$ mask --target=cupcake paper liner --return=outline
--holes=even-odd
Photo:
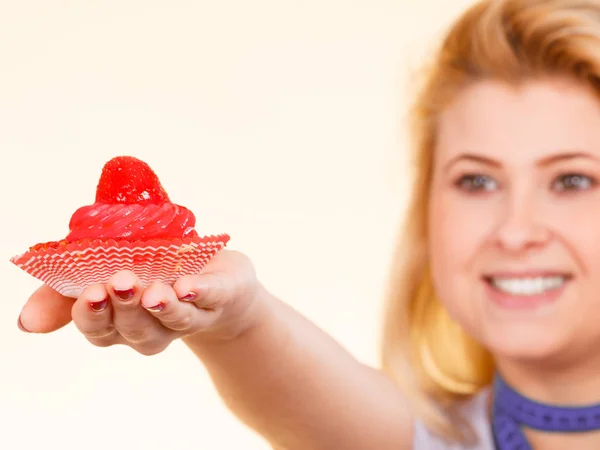
[[[89,240],[71,243],[55,248],[32,249],[21,255],[12,258],[11,262],[29,274],[40,280],[64,296],[77,298],[88,285],[99,283],[106,283],[113,274],[121,270],[131,270],[137,275],[145,288],[156,280],[171,285],[180,277],[200,273],[206,264],[221,250],[225,247],[230,238],[227,234],[179,239],[162,239],[142,241],[110,240]]]

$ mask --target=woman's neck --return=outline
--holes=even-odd
[[[586,358],[580,359],[580,364],[556,364],[530,363],[516,362],[498,359],[496,362],[499,373],[507,384],[526,398],[548,405],[570,407],[588,406],[600,403],[600,355],[589,352]],[[524,433],[532,448],[548,450],[571,448],[596,450],[600,448],[600,431],[569,433],[564,433],[541,431],[525,428]]]
[[[560,406],[582,406],[592,404],[600,404],[600,355],[595,355],[590,352],[587,359],[583,360],[576,366],[562,366],[544,364],[539,362],[528,363],[497,360],[496,364],[499,372],[507,383],[524,396],[528,398],[542,403]]]

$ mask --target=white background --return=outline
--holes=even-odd
[[[77,207],[92,203],[102,164],[114,156],[125,154],[141,157],[155,169],[174,202],[185,205],[196,213],[199,233],[231,233],[230,247],[250,255],[263,282],[275,293],[331,333],[359,359],[377,365],[377,345],[383,288],[396,227],[405,203],[405,115],[411,79],[445,26],[472,1],[460,0],[150,1],[24,1],[0,0],[0,187],[2,194],[0,278],[3,284],[0,320],[0,449],[161,449],[174,448],[259,450],[269,448],[259,436],[239,423],[221,403],[202,366],[179,341],[159,356],[143,357],[124,347],[101,349],[91,346],[71,325],[51,335],[27,335],[18,330],[15,323],[24,301],[40,283],[7,261],[36,243],[65,237],[70,216]]]

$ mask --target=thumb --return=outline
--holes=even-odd
[[[248,257],[239,252],[228,250],[222,250],[214,257],[200,274],[183,276],[174,283],[173,287],[180,300],[194,302],[199,308],[208,309],[216,309],[227,305],[227,309],[238,307],[245,308],[247,304],[255,295],[258,290],[259,285],[253,265]]]
[[[210,310],[222,307],[229,302],[239,288],[229,274],[220,272],[184,276],[177,280],[173,287],[179,299],[183,301],[194,303],[197,307]]]
[[[34,333],[47,333],[55,331],[66,325],[72,320],[71,311],[73,305],[76,299],[63,296],[47,285],[43,285],[33,293],[24,306],[19,317],[19,323],[26,331]]]

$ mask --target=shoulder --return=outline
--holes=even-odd
[[[490,422],[488,416],[488,402],[490,391],[486,389],[459,405],[459,413],[472,427],[477,439],[475,443],[469,445],[454,443],[449,443],[442,438],[431,432],[422,421],[415,419],[414,428],[413,449],[416,450],[426,449],[431,450],[493,450],[494,446]]]

